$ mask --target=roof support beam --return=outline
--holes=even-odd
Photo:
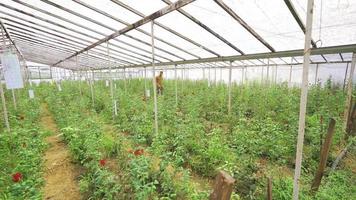
[[[174,30],[156,21],[155,20],[155,24],[160,27],[173,34],[193,44],[198,47],[203,49],[208,52],[216,56],[220,57],[221,56],[217,53],[198,43],[185,36]],[[144,14],[133,8],[129,6],[118,0],[110,0],[114,3],[115,3],[120,6],[143,18],[146,17]]]
[[[303,32],[305,35],[306,31],[306,28],[300,17],[291,1],[289,0],[284,0],[285,3],[288,8],[296,21]],[[311,38],[311,43],[313,47],[313,48],[317,48],[317,46],[314,40],[312,39]],[[321,55],[326,62],[327,62],[327,59],[322,55]]]
[[[103,27],[107,29],[115,32],[117,30],[105,24],[98,21],[94,20],[91,18],[81,14],[73,11],[67,8],[53,2],[48,0],[40,0],[42,1],[57,8],[62,10],[79,17],[93,23]],[[136,41],[146,45],[150,47],[151,45],[151,44],[142,40],[138,38],[124,33],[123,35]],[[182,60],[186,60],[184,58],[177,55],[159,47],[155,46],[155,48],[165,53]]]
[[[272,52],[275,52],[275,49],[268,43],[253,29],[240,17],[227,5],[221,0],[214,0],[219,6],[233,18],[242,26],[258,40],[266,47]]]
[[[53,64],[53,66],[57,65],[62,62],[69,59],[74,57],[99,45],[108,41],[118,36],[128,32],[140,26],[160,17],[164,15],[180,8],[196,0],[180,0],[162,9],[132,24],[120,30],[119,30],[108,36],[79,51],[66,58],[59,61]]]
[[[187,12],[181,9],[177,9],[180,13],[188,18],[192,21],[197,24],[204,29],[226,44],[238,52],[242,55],[246,54],[245,53],[234,45],[220,35],[214,31],[197,19],[191,15]],[[172,5],[172,1],[171,3],[170,0],[161,0],[164,2],[169,5]]]
[[[107,35],[103,33],[83,25],[67,19],[68,18],[61,17],[63,16],[56,15],[47,11],[36,7],[19,0],[11,0],[22,5],[53,17],[69,23],[82,28],[88,31],[104,36],[106,36]],[[114,39],[115,41],[123,44],[143,52],[150,54],[150,51],[144,49],[136,46],[124,41],[116,39]],[[139,55],[148,58],[148,59],[152,58],[148,56],[131,50],[112,43],[112,46],[122,49],[131,53]],[[99,38],[95,37],[92,36],[82,32],[81,32],[77,34],[79,34],[97,40],[99,40]],[[17,12],[20,12],[24,14],[23,11],[15,10],[16,9],[9,6],[5,6],[8,8]],[[158,57],[169,61],[173,61],[165,57],[158,55],[156,56]],[[5,15],[9,15],[9,13],[5,13]],[[160,60],[156,59],[157,61],[161,62]],[[65,29],[69,30],[66,26]],[[0,4],[1,5],[3,6],[5,4]],[[33,16],[37,18],[38,20],[37,16]],[[12,17],[14,17],[13,14]]]
[[[126,22],[125,21],[118,18],[107,13],[88,4],[83,1],[79,0],[72,0],[75,2],[85,7],[103,15],[109,18],[127,26],[130,24]],[[196,58],[200,58],[200,57],[194,54],[167,41],[156,36],[154,36],[154,40],[155,39],[172,47],[189,55]],[[146,35],[151,37],[150,33],[146,32],[145,30],[138,28],[136,30]]]
[[[297,50],[282,51],[263,53],[252,54],[240,55],[230,56],[218,57],[214,57],[198,59],[182,61],[168,62],[160,63],[156,63],[156,66],[164,66],[173,65],[177,64],[178,65],[198,63],[206,63],[226,61],[248,60],[255,59],[261,59],[291,57],[296,57],[304,55],[304,49],[299,49]],[[333,46],[329,47],[311,48],[311,55],[331,54],[356,52],[356,44],[350,44],[352,45]],[[125,68],[136,67],[149,67],[151,64],[146,64],[144,65],[128,66]]]

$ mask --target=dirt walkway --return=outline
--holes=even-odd
[[[79,176],[80,172],[79,168],[71,162],[69,151],[58,135],[58,129],[54,120],[50,112],[49,112],[46,104],[41,105],[41,125],[47,130],[51,131],[53,135],[46,138],[46,141],[49,145],[49,147],[45,154],[45,179],[46,183],[44,189],[44,200],[77,200],[81,199],[78,185],[77,178]]]

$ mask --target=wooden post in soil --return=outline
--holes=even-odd
[[[225,172],[220,170],[217,175],[215,180],[213,192],[210,195],[209,199],[212,200],[230,200],[233,188],[233,185],[235,181],[230,175]]]
[[[327,160],[332,140],[332,137],[334,133],[335,127],[335,121],[334,119],[330,119],[329,125],[327,133],[323,146],[320,159],[318,168],[313,181],[311,188],[313,191],[317,191],[320,185],[324,172],[326,165]]]
[[[272,179],[269,177],[268,176],[267,183],[267,200],[272,200]]]
[[[313,14],[314,0],[308,0],[307,7],[307,13],[305,39],[304,47],[303,68],[302,81],[301,88],[300,105],[299,116],[298,131],[297,142],[296,153],[295,170],[293,182],[293,200],[299,200],[299,188],[301,171],[302,163],[302,157],[304,140],[305,126],[305,120],[307,100],[308,86],[308,74],[310,62],[310,52],[312,28]]]

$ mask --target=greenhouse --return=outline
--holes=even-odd
[[[141,200],[203,200],[288,199],[347,200],[356,199],[356,101],[354,97],[356,54],[356,1],[350,0],[130,0],[0,0],[0,67],[1,122],[0,127],[0,199],[8,200],[29,199],[64,200],[96,199]]]

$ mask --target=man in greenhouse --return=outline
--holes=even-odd
[[[156,75],[156,84],[157,94],[162,95],[163,93],[163,71],[160,71],[160,73],[157,77]]]

